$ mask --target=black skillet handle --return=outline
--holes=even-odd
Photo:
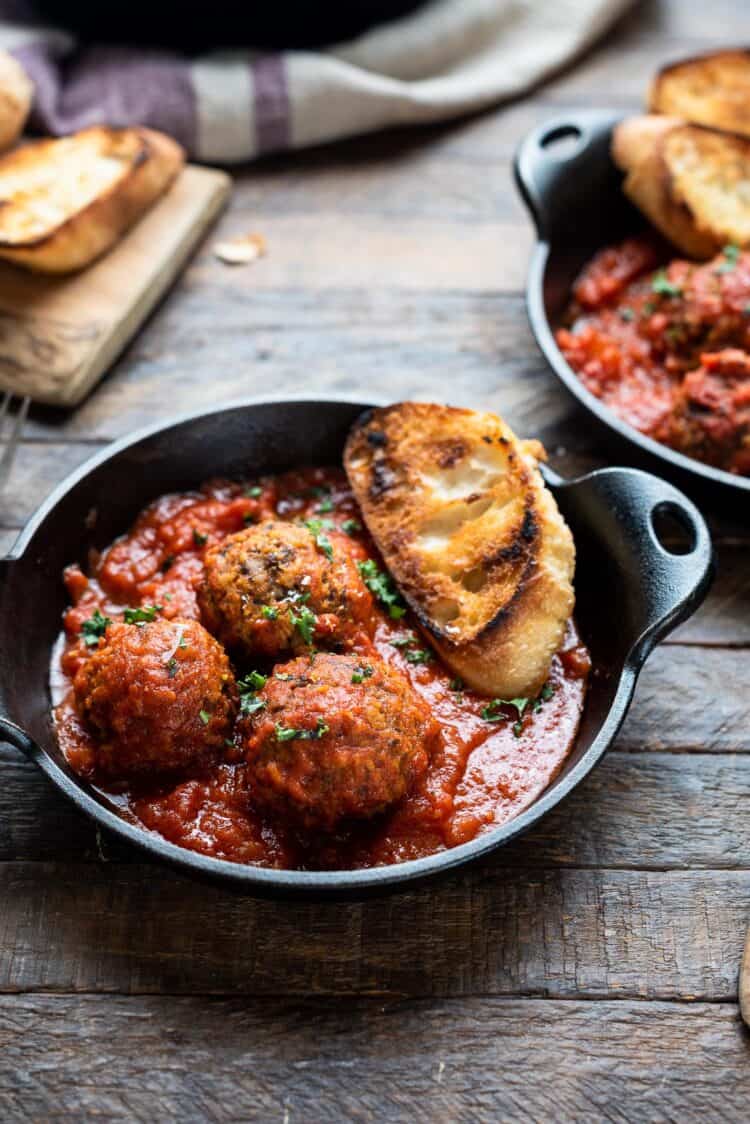
[[[701,513],[687,497],[668,482],[638,469],[606,468],[566,482],[545,468],[544,473],[574,531],[595,539],[601,564],[617,568],[622,599],[611,606],[611,626],[625,629],[631,660],[639,666],[657,643],[694,612],[706,596],[714,573],[714,554],[709,532]],[[655,526],[662,517],[667,517],[679,531],[679,553],[674,553],[675,540],[666,538],[663,546]],[[593,583],[600,577],[595,564],[584,580]]]
[[[33,757],[36,749],[34,741],[29,736],[23,729],[4,716],[0,714],[0,742],[4,742],[23,752],[27,757]]]
[[[609,207],[621,204],[619,185],[621,178],[609,155],[611,131],[622,115],[611,111],[593,110],[573,110],[534,129],[523,140],[516,154],[514,168],[517,185],[534,221],[539,239],[545,243],[560,238],[575,238],[582,228],[589,235],[600,220],[604,229],[610,220]]]
[[[4,643],[0,652],[0,742],[5,742],[24,752],[28,756],[33,756],[35,749],[35,742],[23,729],[6,716],[7,710],[7,701],[4,692],[10,666],[18,659],[17,645],[15,645],[12,630],[6,627],[6,634],[3,638]],[[11,555],[0,559],[0,598],[5,597],[8,593],[13,594],[13,590],[9,591],[10,567],[15,566],[19,559]],[[7,622],[7,615],[4,608],[0,614]]]

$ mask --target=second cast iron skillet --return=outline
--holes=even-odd
[[[638,461],[666,475],[711,503],[718,501],[738,517],[750,518],[750,478],[737,476],[702,463],[658,443],[624,422],[592,393],[588,391],[563,356],[553,336],[569,301],[572,284],[581,269],[599,249],[646,229],[646,221],[621,192],[622,176],[610,157],[611,133],[622,114],[598,110],[575,110],[533,129],[520,144],[515,163],[516,181],[536,226],[537,242],[530,261],[526,293],[531,330],[552,370],[601,427],[622,446],[625,442]]]
[[[192,488],[215,475],[237,478],[312,464],[340,464],[346,434],[366,404],[343,401],[248,401],[138,432],[95,456],[65,480],[34,515],[8,557],[0,561],[0,735],[36,763],[60,792],[100,825],[143,850],[188,872],[252,893],[277,896],[357,896],[405,886],[487,854],[533,825],[585,777],[613,740],[625,716],[641,668],[653,646],[694,611],[708,589],[713,553],[705,522],[692,504],[670,484],[633,469],[605,469],[568,482],[550,474],[551,486],[575,536],[577,551],[577,621],[593,657],[594,673],[577,742],[561,773],[537,802],[511,822],[455,849],[403,864],[358,871],[317,872],[272,870],[220,861],[178,847],[118,816],[111,802],[77,777],[62,758],[50,721],[49,659],[67,601],[61,575],[65,565],[77,561],[86,569],[89,549],[104,547],[127,529],[143,506],[165,492]],[[684,531],[686,553],[674,554],[659,544],[653,520],[670,513]]]

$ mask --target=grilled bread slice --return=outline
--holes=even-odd
[[[538,442],[521,442],[498,416],[437,405],[408,402],[366,412],[353,427],[345,449],[344,465],[365,522],[392,575],[426,635],[448,665],[470,686],[485,695],[508,699],[534,696],[545,682],[553,654],[559,648],[574,602],[572,581],[575,553],[572,537],[538,471],[537,461],[544,453]]]
[[[0,258],[44,273],[66,273],[83,267],[108,250],[169,186],[185,162],[182,148],[166,135],[140,127],[119,129],[95,126],[61,139],[35,141],[0,158]]]
[[[711,258],[728,243],[744,246],[750,244],[750,139],[686,123],[674,118],[653,115],[628,119],[619,124],[613,133],[612,158],[626,174],[624,189],[627,195],[666,236],[686,255],[699,259]]]
[[[725,50],[683,60],[660,70],[652,83],[648,99],[648,107],[651,112],[677,117],[687,121],[750,137],[750,52],[746,50]]]
[[[26,122],[31,106],[33,94],[33,86],[22,66],[10,55],[4,51],[0,51],[0,151],[4,151],[17,140]]]

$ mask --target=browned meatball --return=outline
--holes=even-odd
[[[699,368],[687,373],[675,393],[672,411],[655,434],[656,438],[681,452],[727,471],[743,474],[750,474],[750,355],[744,351],[730,348],[718,352],[703,354]]]
[[[440,735],[427,703],[418,696],[404,676],[379,658],[320,653],[312,660],[302,657],[278,666],[256,698],[264,704],[249,721],[243,744],[257,802],[310,828],[331,829],[345,819],[371,817],[400,799],[425,769]]]
[[[96,768],[114,778],[154,772],[169,772],[216,758],[231,733],[238,693],[227,655],[214,638],[195,620],[158,620],[142,624],[111,623],[95,653],[79,668],[73,683],[78,710],[96,739]]]
[[[318,647],[348,648],[356,636],[371,628],[372,599],[349,551],[349,539],[334,531],[316,534],[304,525],[269,521],[230,536],[206,552],[205,577],[197,596],[206,626],[230,648],[239,648],[257,657],[273,658]]]

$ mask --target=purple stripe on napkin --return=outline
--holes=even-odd
[[[173,136],[191,152],[195,147],[196,133],[195,99],[188,62],[161,52],[148,52],[106,47],[91,48],[80,51],[72,64],[67,66],[63,85],[59,61],[42,41],[17,48],[12,52],[25,68],[35,85],[35,98],[31,122],[35,129],[59,135],[100,123],[116,127],[137,123],[159,129]]]
[[[261,154],[288,148],[290,143],[290,117],[289,96],[285,68],[283,58],[280,54],[267,54],[255,59],[251,65],[255,105],[256,151]]]

